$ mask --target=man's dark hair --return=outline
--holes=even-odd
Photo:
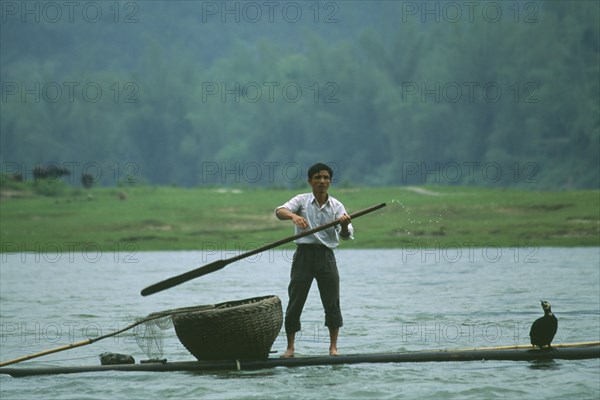
[[[308,169],[308,179],[311,179],[314,175],[323,170],[329,171],[328,172],[331,178],[333,178],[333,170],[327,165],[323,163],[317,163],[313,165]]]

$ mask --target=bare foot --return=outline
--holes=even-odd
[[[337,349],[330,349],[329,352],[330,356],[336,356],[340,355],[340,354]]]
[[[279,358],[290,358],[294,357],[294,350],[292,349],[287,349],[283,355]]]

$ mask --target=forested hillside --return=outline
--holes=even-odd
[[[600,59],[600,7],[597,1],[415,2],[407,1],[237,2],[173,1],[1,2],[1,161],[4,174],[21,173],[27,180],[35,166],[53,164],[69,168],[74,184],[84,172],[105,184],[127,181],[189,186],[223,184],[236,185],[294,186],[303,183],[305,166],[317,161],[332,163],[338,185],[387,185],[431,183],[528,187],[533,189],[594,188],[600,187]]]

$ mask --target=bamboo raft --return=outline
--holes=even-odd
[[[182,362],[150,363],[113,365],[71,366],[57,367],[0,367],[0,373],[18,377],[61,374],[116,371],[125,372],[187,372],[237,370],[254,370],[281,367],[294,367],[370,363],[450,362],[479,361],[501,360],[506,361],[529,361],[562,359],[567,360],[593,359],[600,358],[600,342],[587,342],[583,343],[557,344],[551,349],[537,349],[527,345],[464,349],[391,353],[358,354],[335,356],[314,356],[287,358],[270,358],[263,360],[186,361]]]

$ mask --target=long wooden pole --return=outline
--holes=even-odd
[[[338,219],[326,224],[277,241],[258,248],[227,259],[218,260],[203,266],[176,276],[172,277],[149,286],[140,291],[142,296],[147,296],[172,287],[201,276],[217,271],[234,262],[298,239],[318,232],[334,226],[340,223]],[[352,220],[361,216],[379,209],[385,207],[387,203],[382,203],[349,215]]]

